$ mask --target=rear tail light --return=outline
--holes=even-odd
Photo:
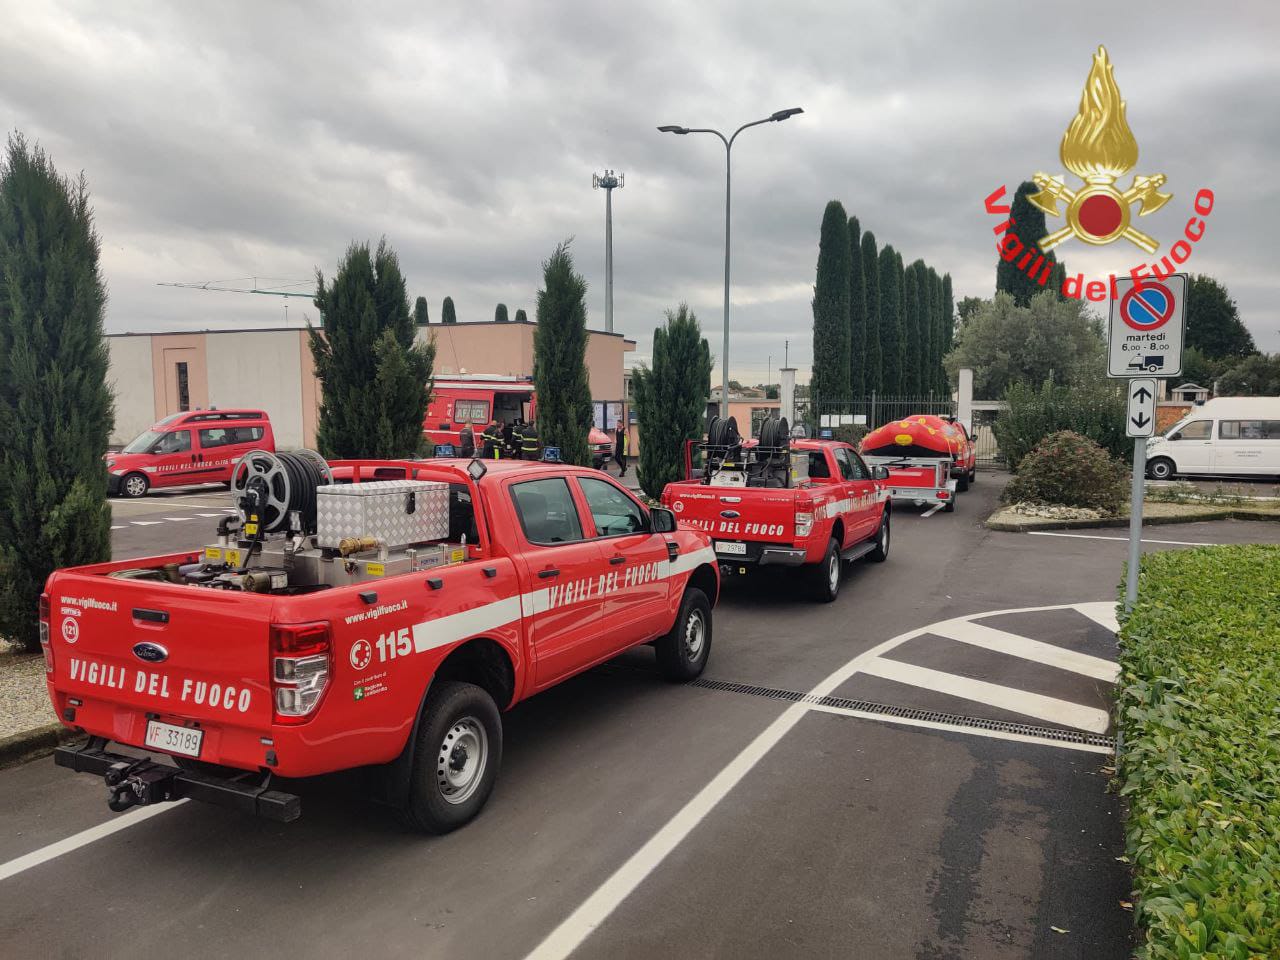
[[[39,637],[44,659],[47,674],[54,674],[54,656],[50,641],[50,607],[48,595],[43,593],[39,599],[38,613],[39,619]]]
[[[271,629],[271,678],[273,691],[274,721],[281,724],[296,724],[305,722],[318,706],[328,685],[331,674],[331,644],[330,627],[327,621],[297,624],[272,624]]]
[[[938,499],[943,500],[949,499],[949,491],[945,490],[940,490],[937,494]]]
[[[795,533],[798,538],[803,538],[808,537],[812,529],[814,519],[812,512],[801,512],[797,511],[795,514]]]

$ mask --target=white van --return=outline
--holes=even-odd
[[[1212,399],[1196,407],[1162,436],[1150,438],[1147,443],[1147,473],[1151,479],[1166,480],[1178,475],[1225,475],[1229,476],[1280,475],[1280,397],[1221,397]]]

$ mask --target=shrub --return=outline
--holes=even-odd
[[[1070,430],[1094,440],[1112,455],[1127,461],[1131,460],[1133,441],[1125,436],[1126,403],[1123,393],[1115,383],[1094,382],[1072,386],[1055,386],[1047,382],[1038,389],[1022,383],[1011,385],[1005,394],[1010,407],[999,414],[993,428],[998,445],[1011,470],[1016,470],[1024,456],[1049,435],[1058,431]]]
[[[1118,761],[1122,795],[1127,798],[1126,845],[1137,893],[1135,918],[1142,928],[1145,960],[1280,957],[1280,708],[1280,546],[1247,545],[1155,553],[1142,557],[1138,601],[1121,629],[1117,715],[1124,746]]]
[[[1004,499],[1010,502],[1024,502],[1093,508],[1112,513],[1118,512],[1127,492],[1127,471],[1123,463],[1113,458],[1094,441],[1071,431],[1060,431],[1047,436],[1021,461],[1016,475],[1005,488]]]

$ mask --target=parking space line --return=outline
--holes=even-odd
[[[944,505],[945,504],[939,503],[923,513],[921,518],[929,517],[941,510]]]
[[[863,673],[909,685],[928,689],[1048,721],[1103,734],[1109,726],[1109,714],[1105,711],[1059,699],[894,660],[876,658],[862,668]]]
[[[164,521],[129,521],[130,524],[139,526],[158,525]]]
[[[816,711],[862,719],[939,730],[1012,741],[1105,754],[1111,753],[1113,748],[1099,744],[1079,743],[1056,740],[1008,731],[971,727],[959,728],[955,725],[906,717],[901,717],[817,703],[810,708]]]
[[[197,518],[195,517],[164,517],[163,519],[167,521],[171,521],[178,522],[192,520]]]
[[[187,802],[184,798],[174,801],[140,808],[119,815],[107,821],[0,865],[0,882],[11,877],[165,812]]]
[[[950,639],[1004,654],[1036,662],[1113,683],[1119,675],[1118,663],[973,622],[953,622],[931,632]]]
[[[126,527],[123,525],[113,525],[109,528],[112,530],[116,530],[123,529]]]
[[[1046,531],[1028,531],[1027,534],[1033,536],[1041,536],[1114,541],[1127,542],[1129,537],[1096,535],[1075,534],[1062,532]],[[1168,545],[1203,546],[1214,546],[1219,544],[1204,542],[1193,542],[1143,538],[1141,542],[1146,543]]]

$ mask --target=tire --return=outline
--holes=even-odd
[[[1173,478],[1176,474],[1175,466],[1172,460],[1166,457],[1156,457],[1148,464],[1147,473],[1150,478],[1156,480],[1168,480]]]
[[[968,481],[970,485],[976,483],[977,477],[977,473],[976,464],[969,472],[968,477]]]
[[[685,592],[675,623],[669,632],[654,643],[658,666],[664,677],[675,682],[686,682],[697,678],[703,671],[708,659],[712,641],[712,610],[706,595],[697,587],[688,587]]]
[[[120,488],[122,495],[128,498],[140,498],[147,493],[150,485],[147,477],[141,473],[134,472],[126,475],[122,480]]]
[[[875,538],[876,546],[871,552],[867,554],[868,559],[874,562],[883,562],[887,559],[890,545],[891,534],[890,521],[890,512],[886,509],[882,515],[881,523]]]
[[[816,600],[825,603],[834,601],[839,593],[841,575],[843,571],[839,547],[833,537],[828,544],[821,561],[810,568],[808,572],[812,594]]]
[[[964,492],[968,490],[970,482],[970,478],[968,473],[964,473],[957,479],[957,492]]]
[[[955,511],[956,506],[954,498],[951,498],[944,502],[943,511],[950,513]]]
[[[498,709],[491,696],[479,686],[457,681],[437,681],[428,694],[418,733],[407,801],[400,811],[402,819],[411,829],[442,835],[464,825],[480,812],[494,789],[502,756],[502,725]]]

